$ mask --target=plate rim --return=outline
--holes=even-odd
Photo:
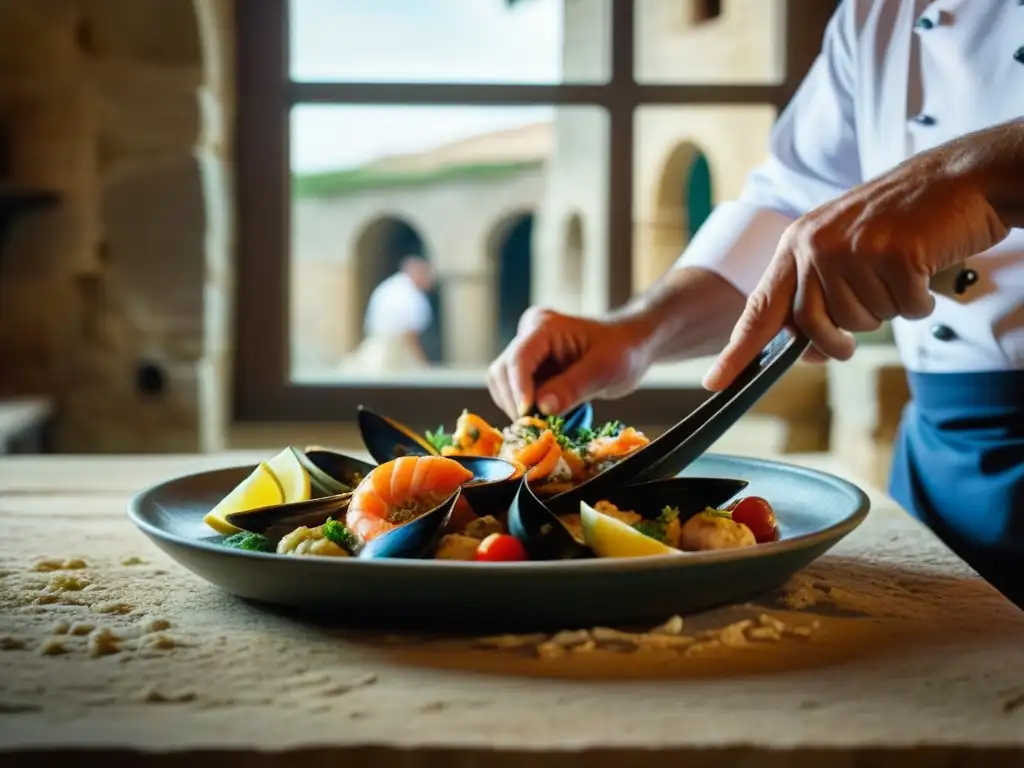
[[[870,496],[854,483],[831,473],[778,460],[719,453],[706,453],[701,457],[757,466],[766,469],[779,469],[788,474],[795,473],[835,487],[857,499],[857,507],[851,514],[823,529],[791,538],[749,547],[620,558],[506,562],[501,563],[453,560],[430,560],[426,567],[423,559],[392,558],[375,560],[354,558],[302,558],[274,553],[252,552],[229,548],[214,542],[182,538],[144,519],[141,509],[147,498],[167,486],[188,479],[220,472],[254,470],[257,464],[223,466],[197,472],[185,473],[161,481],[137,492],[128,501],[126,511],[128,519],[146,535],[175,546],[199,550],[226,557],[238,557],[280,563],[286,562],[304,568],[382,569],[445,572],[508,573],[517,571],[536,574],[548,572],[607,573],[659,570],[674,570],[705,565],[734,563],[804,551],[827,542],[837,542],[859,527],[869,514],[871,506]]]

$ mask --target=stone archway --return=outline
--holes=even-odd
[[[355,239],[354,254],[356,293],[352,308],[351,323],[362,332],[363,322],[371,294],[378,285],[398,271],[403,260],[410,256],[430,257],[424,239],[412,224],[399,216],[391,215],[378,218],[365,226]],[[433,310],[434,322],[420,338],[424,351],[431,362],[438,363],[443,361],[441,294],[438,284],[429,296]]]
[[[563,308],[565,312],[578,313],[582,310],[583,284],[583,271],[585,259],[585,248],[582,216],[578,213],[572,213],[566,221],[562,258],[563,262],[562,283],[566,296]]]
[[[492,351],[495,356],[515,337],[519,319],[530,305],[532,294],[533,235],[535,218],[534,213],[522,211],[510,215],[501,220],[492,230],[488,238],[488,254],[494,276],[494,286],[492,291],[496,315]]]
[[[642,258],[638,260],[638,289],[646,288],[668,270],[683,252],[689,241],[713,209],[713,178],[707,158],[696,144],[687,141],[679,144],[671,151],[663,165],[654,196],[651,218],[647,224]]]

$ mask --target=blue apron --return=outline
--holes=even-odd
[[[1024,607],[1024,370],[979,373],[907,373],[912,398],[905,408],[895,447],[889,494],[937,535],[984,578],[1019,606]]]

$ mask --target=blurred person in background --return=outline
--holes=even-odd
[[[721,353],[704,380],[710,390],[725,388],[785,324],[799,328],[811,341],[810,358],[847,360],[854,352],[853,332],[868,332],[890,319],[912,392],[895,446],[889,493],[1009,598],[1024,606],[1024,229],[1024,1],[908,2],[897,0],[844,0],[827,26],[820,55],[774,127],[767,162],[752,171],[740,199],[718,205],[676,264],[653,288],[602,319],[584,319],[534,307],[523,316],[517,336],[489,369],[488,386],[496,403],[512,418],[535,399],[543,413],[555,413],[592,398],[617,398],[632,392],[653,363]],[[534,392],[533,373],[549,354],[558,358],[563,372]]]
[[[434,321],[429,295],[437,280],[433,265],[425,258],[413,255],[404,258],[397,272],[380,283],[370,295],[364,320],[364,338],[356,352],[346,363],[346,367],[371,374],[422,368],[430,365],[421,342],[421,336]]]

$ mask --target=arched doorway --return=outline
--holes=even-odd
[[[362,335],[363,322],[371,294],[379,284],[397,272],[404,258],[411,256],[421,256],[429,258],[423,239],[411,224],[398,217],[388,216],[376,220],[367,226],[356,240],[356,270],[357,292],[353,318]],[[433,323],[420,338],[425,353],[431,362],[438,363],[443,361],[441,295],[439,285],[435,285],[429,297],[433,311]]]
[[[687,231],[687,242],[692,239],[711,213],[713,206],[712,182],[708,160],[702,152],[697,151],[694,156],[690,165],[688,176],[683,181],[685,191]]]
[[[496,276],[496,304],[497,310],[494,354],[499,353],[515,337],[520,317],[530,307],[532,292],[532,261],[534,217],[533,213],[519,213],[505,219],[496,226],[490,238],[492,259]]]
[[[643,233],[642,262],[637,262],[638,271],[634,276],[637,288],[641,290],[649,286],[670,268],[684,250],[689,241],[713,210],[713,182],[708,159],[696,145],[690,142],[682,142],[671,151],[663,165],[651,202],[650,218]]]

